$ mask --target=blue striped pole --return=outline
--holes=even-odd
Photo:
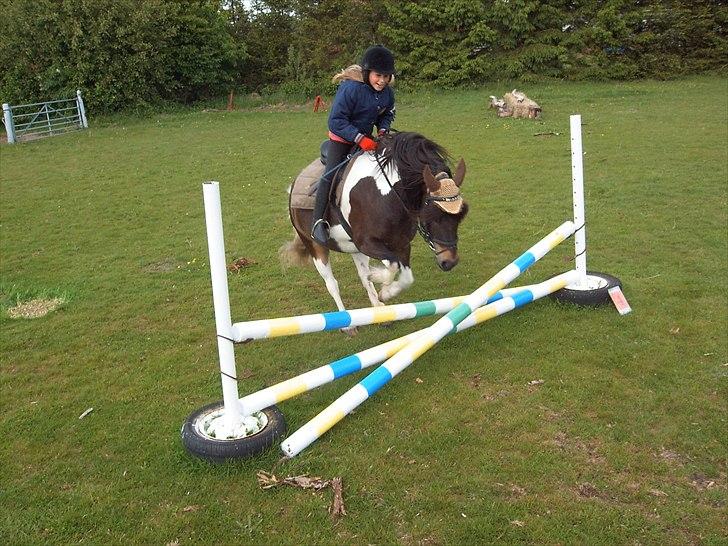
[[[420,335],[421,330],[351,355],[240,398],[242,415],[249,415],[272,405],[280,403],[297,395],[384,361],[392,356]],[[577,271],[570,271],[538,284],[502,290],[489,299],[487,305],[479,308],[457,325],[457,333],[543,297],[572,283],[577,277]]]
[[[467,295],[391,305],[277,318],[241,322],[232,324],[232,340],[239,342],[323,331],[423,317],[446,313],[464,301]],[[508,294],[513,289],[506,289],[495,294],[493,300]]]
[[[455,297],[408,303],[305,315],[243,322],[232,324],[232,332],[234,341],[240,342],[244,341],[315,332],[386,322],[390,322],[445,313],[451,310],[462,302],[466,296]]]
[[[513,262],[499,272],[469,296],[460,304],[428,328],[424,329],[418,337],[394,355],[283,442],[280,447],[287,456],[294,456],[307,447],[372,395],[450,332],[456,330],[457,325],[487,301],[494,294],[509,283],[558,244],[574,233],[574,222],[567,221],[537,243]]]

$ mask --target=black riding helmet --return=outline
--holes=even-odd
[[[375,45],[368,48],[364,53],[361,61],[361,65],[363,74],[364,82],[367,83],[370,71],[375,71],[385,75],[391,75],[395,74],[394,57],[390,50],[381,45]]]

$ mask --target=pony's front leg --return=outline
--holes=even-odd
[[[365,244],[357,245],[361,252],[368,256],[391,256],[395,259],[382,259],[382,263],[385,267],[372,267],[369,279],[373,282],[382,284],[379,294],[379,299],[383,302],[387,301],[397,295],[412,284],[414,279],[409,265],[410,257],[410,248],[402,249],[398,251],[392,250],[386,247],[377,245],[367,241]]]
[[[323,279],[326,285],[328,291],[334,300],[339,311],[346,310],[340,295],[338,282],[334,276],[327,256],[322,257],[314,257],[313,262],[318,272]],[[342,328],[341,331],[351,336],[355,335],[357,331],[355,327],[348,327],[346,328]]]
[[[387,301],[393,298],[413,284],[414,280],[413,274],[410,266],[400,265],[400,273],[396,280],[388,284],[385,284],[381,289],[379,295],[382,301]]]
[[[395,279],[400,268],[399,262],[394,262],[387,260],[382,260],[383,267],[378,266],[370,269],[369,278],[373,283],[388,285],[395,281]]]
[[[360,280],[366,291],[372,305],[373,306],[382,306],[383,304],[379,299],[375,288],[371,280],[371,270],[369,266],[370,258],[362,253],[356,253],[351,255],[356,267]]]

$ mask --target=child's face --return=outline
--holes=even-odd
[[[369,71],[369,84],[377,91],[382,91],[389,83],[391,79],[391,75],[385,75],[375,71]]]

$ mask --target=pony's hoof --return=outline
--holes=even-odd
[[[341,328],[341,332],[345,333],[348,337],[353,337],[357,335],[358,333],[358,328],[354,326],[352,327]]]
[[[393,322],[389,321],[391,322],[386,322],[380,323],[380,326],[387,329],[391,328],[393,324]]]

